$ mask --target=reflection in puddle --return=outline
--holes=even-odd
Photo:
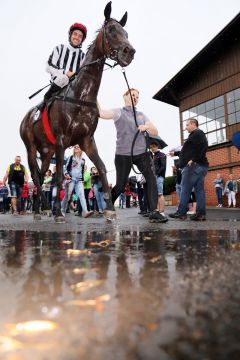
[[[0,356],[18,349],[18,359],[33,360],[43,359],[76,359],[86,357],[90,359],[108,358],[114,349],[120,352],[119,359],[127,357],[128,352],[135,348],[137,343],[159,327],[159,318],[172,301],[176,306],[176,299],[171,298],[176,285],[181,283],[183,276],[194,270],[207,266],[231,251],[237,251],[239,247],[239,233],[236,229],[231,231],[187,230],[176,230],[149,232],[125,231],[118,232],[114,230],[111,232],[75,232],[57,233],[18,231],[0,231],[1,266],[0,271],[1,294],[0,303],[1,312],[0,325]],[[26,338],[26,333],[42,333],[32,339]],[[185,309],[180,309],[179,314],[186,316]],[[49,347],[54,353],[54,358],[48,354]],[[38,347],[38,356],[33,352]]]
[[[16,324],[12,330],[12,335],[27,334],[42,332],[46,331],[50,331],[54,330],[58,327],[57,323],[55,323],[51,321],[41,321],[36,320],[32,321],[29,321],[21,323]]]

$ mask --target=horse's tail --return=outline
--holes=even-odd
[[[28,112],[23,119],[20,125],[20,135],[25,145],[27,152],[28,158],[28,162],[32,177],[33,179],[33,167],[34,169],[35,177],[36,175],[40,178],[40,169],[37,160],[37,151],[33,128],[34,124],[32,119],[32,115],[33,117],[35,113],[34,107],[28,111]]]

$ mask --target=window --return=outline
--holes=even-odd
[[[217,136],[217,139],[218,143],[226,142],[226,133],[225,129],[222,129],[216,132]]]
[[[235,103],[235,105],[236,111],[240,111],[240,100],[236,100]]]
[[[216,129],[216,124],[215,120],[208,122],[207,125],[207,130],[208,132],[213,131]]]
[[[227,100],[227,105],[228,121],[228,125],[232,125],[238,123],[240,123],[240,113],[239,115],[240,109],[240,88],[238,88],[226,94]]]
[[[208,140],[208,144],[209,146],[217,144],[217,136],[216,132],[210,132],[212,133],[208,133],[207,136]]]
[[[235,104],[236,103],[232,102],[227,104],[228,114],[230,114],[234,112],[235,112]]]
[[[188,133],[185,129],[183,132],[183,138],[185,141],[188,137]]]
[[[182,129],[185,130],[186,126],[186,122],[188,121],[183,121],[182,125]]]
[[[216,118],[215,110],[210,110],[212,111],[208,111],[207,114],[207,121],[210,121]]]
[[[236,89],[234,91],[234,96],[235,100],[240,99],[240,88]]]
[[[214,103],[215,107],[223,106],[224,104],[224,96],[222,96],[224,95],[220,96],[214,99]]]
[[[231,125],[236,123],[236,114],[235,113],[231,113],[233,114],[228,115],[228,124]]]
[[[206,110],[206,105],[207,104],[203,103],[197,106],[197,113],[200,114],[204,113]]]
[[[216,119],[216,127],[217,129],[222,128],[226,126],[225,117],[220,118]]]
[[[199,115],[197,118],[199,124],[207,123],[206,122],[206,114],[202,114],[204,115]]]
[[[227,103],[234,101],[234,91],[230,91],[232,92],[227,93]]]
[[[236,122],[239,123],[240,121],[240,111],[238,112],[236,112]]]
[[[197,115],[197,108],[194,107],[194,108],[189,109],[189,118],[196,117]]]
[[[216,108],[215,112],[216,114],[216,118],[224,116],[224,107],[223,106],[221,107]]]
[[[205,134],[207,131],[207,127],[206,123],[204,124],[199,125],[199,129],[201,129]]]
[[[182,119],[183,121],[187,119],[189,119],[190,115],[189,117],[189,111],[187,110],[188,111],[184,111],[182,114]]]
[[[184,130],[186,125],[186,121],[190,118],[196,118],[199,123],[199,127],[206,135],[208,139],[209,146],[225,142],[230,140],[226,138],[226,126],[235,124],[240,122],[240,87],[234,90],[229,92],[224,95],[219,96],[204,103],[199,104],[192,108],[183,112],[182,116],[184,120]],[[188,133],[185,130],[183,134],[185,140],[188,136]],[[226,102],[226,108],[224,102]]]
[[[206,110],[208,111],[214,109],[214,100],[210,100],[206,102]]]

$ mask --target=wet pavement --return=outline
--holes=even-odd
[[[33,221],[31,215],[14,217],[10,215],[0,215],[0,310],[0,360],[45,360],[110,359],[210,360],[236,360],[240,358],[240,223],[240,210],[209,210],[207,222],[169,220],[167,224],[149,224],[147,219],[141,218],[136,209],[118,210],[119,219],[111,224],[100,218],[82,219],[71,215],[67,216],[67,224],[55,224],[52,218],[44,217],[40,222]],[[169,207],[166,212],[174,210]]]

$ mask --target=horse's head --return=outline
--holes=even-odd
[[[99,39],[101,43],[101,48],[104,56],[113,60],[117,62],[122,67],[129,65],[133,59],[135,53],[135,49],[132,46],[128,40],[128,36],[126,31],[122,28],[125,26],[127,19],[127,11],[124,15],[120,21],[115,20],[110,17],[111,13],[111,1],[106,5],[104,13],[105,17],[105,21],[103,26],[99,33]]]

